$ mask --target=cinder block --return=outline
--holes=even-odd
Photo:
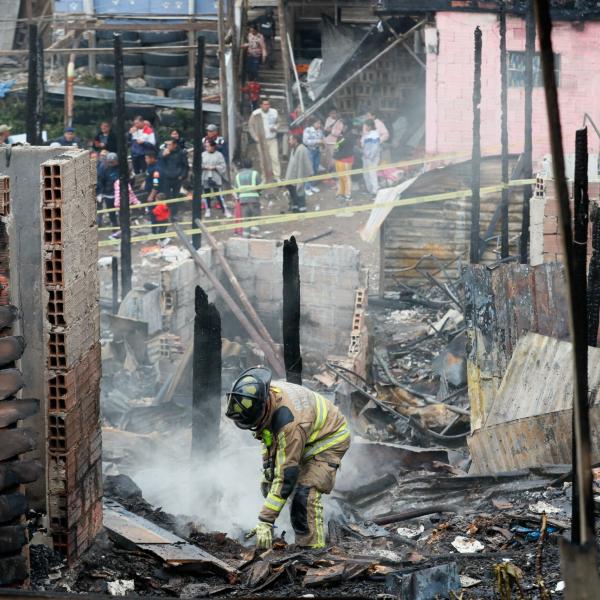
[[[249,240],[244,238],[237,238],[233,237],[228,239],[225,245],[225,255],[228,260],[236,261],[238,259],[245,259],[249,257]]]
[[[252,259],[257,259],[271,261],[276,259],[277,249],[277,242],[273,240],[269,240],[249,239],[249,257]]]

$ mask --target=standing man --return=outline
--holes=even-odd
[[[366,120],[372,119],[374,123],[375,128],[379,134],[381,144],[386,143],[390,138],[390,134],[385,124],[381,119],[377,118],[376,114],[372,111],[368,111],[365,116],[366,116]]]
[[[243,372],[233,385],[228,397],[226,414],[238,428],[254,431],[254,437],[262,442],[263,472],[261,488],[265,501],[258,517],[258,524],[247,537],[256,536],[256,546],[261,549],[271,548],[273,539],[273,526],[288,498],[292,497],[290,512],[292,526],[295,532],[295,541],[298,546],[313,548],[325,548],[322,495],[330,493],[334,488],[337,470],[350,444],[350,432],[345,418],[334,404],[319,394],[301,386],[283,381],[271,382],[271,371],[263,367],[254,367]]]
[[[181,149],[176,139],[172,138],[167,141],[160,161],[163,180],[162,190],[169,200],[180,196],[182,183],[188,175],[188,168],[187,156]],[[176,217],[178,204],[175,203],[171,205],[171,213],[172,217]]]
[[[147,194],[146,203],[152,203],[167,197],[162,191],[164,183],[162,172],[162,167],[155,152],[149,152],[145,155],[146,169],[146,176],[144,186],[144,190]],[[164,225],[158,225],[158,223],[168,219],[171,214],[169,206],[165,204],[151,206],[146,208],[152,224],[152,233],[155,234],[163,233],[165,229],[163,229]]]
[[[333,155],[344,125],[343,121],[339,116],[336,108],[330,110],[324,125],[324,132],[325,136],[324,141],[324,166],[327,171],[331,171],[333,164]]]
[[[246,50],[245,68],[246,72],[247,80],[258,81],[260,65],[265,62],[267,55],[267,51],[264,38],[262,34],[258,32],[257,28],[254,24],[250,24],[248,28],[247,42],[241,46]]]
[[[149,123],[145,122],[142,116],[138,116],[133,119],[133,124],[129,132],[131,147],[132,166],[135,174],[141,173],[146,169],[145,156],[147,153],[156,151],[156,139],[154,131]]]
[[[102,167],[98,170],[96,187],[97,203],[101,209],[103,205],[107,209],[115,209],[115,182],[119,180],[119,176],[118,157],[116,153],[108,153]],[[108,213],[111,225],[115,227],[118,225],[117,214],[116,210]],[[102,216],[98,214],[97,224],[102,226]]]
[[[258,144],[261,161],[262,178],[266,181],[272,176],[275,181],[280,181],[281,172],[278,151],[278,144],[277,133],[279,121],[278,111],[270,107],[270,103],[268,99],[263,99],[260,108],[253,112],[249,122],[249,132],[253,140]]]
[[[111,124],[107,121],[100,122],[99,130],[94,139],[94,147],[98,152],[105,150],[108,152],[117,152],[117,140],[115,135],[111,130]]]
[[[248,159],[243,159],[241,164],[242,168],[235,177],[235,188],[238,189],[237,197],[241,207],[241,216],[243,220],[251,217],[261,216],[260,192],[254,188],[262,183],[259,172],[252,168],[252,161]],[[244,236],[249,236],[249,228],[244,228]]]
[[[351,178],[348,172],[352,169],[354,158],[355,144],[356,140],[346,124],[342,120],[342,131],[338,137],[333,156],[334,160],[336,173],[338,174],[338,186],[336,199],[347,202],[351,202],[352,182]]]
[[[62,146],[68,146],[77,147],[81,148],[82,146],[80,138],[76,137],[74,128],[70,127],[66,127],[64,131],[63,136],[57,138],[56,142]]]
[[[321,149],[324,143],[324,134],[321,121],[318,117],[312,121],[311,125],[305,128],[303,134],[303,143],[306,147],[309,153],[312,165],[313,175],[318,175],[321,156]],[[305,188],[307,196],[319,192],[320,189],[310,183],[306,183]]]
[[[202,154],[202,185],[204,194],[219,192],[222,190],[223,180],[226,176],[227,169],[224,157],[217,149],[217,145],[215,141],[208,141],[206,144],[206,149]],[[225,217],[230,218],[231,214],[226,205],[222,196],[219,196],[221,206]],[[211,204],[212,196],[205,199],[206,205],[205,218],[210,218],[211,214]]]
[[[258,30],[263,36],[265,43],[269,64],[269,68],[274,68],[274,42],[276,34],[276,25],[273,8],[267,8],[266,12],[256,20]]]
[[[297,183],[286,186],[290,195],[291,212],[306,212],[305,193],[305,184],[303,180],[312,175],[312,166],[309,153],[307,149],[302,142],[302,136],[298,135],[291,135],[289,139],[289,145],[290,149],[289,160],[286,172],[286,180],[301,180]]]

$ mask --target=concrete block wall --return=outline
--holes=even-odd
[[[360,284],[360,252],[350,246],[331,246],[319,244],[299,244],[299,255],[301,290],[301,343],[304,348],[323,355],[346,355],[349,346],[355,305],[355,293]],[[238,279],[247,292],[259,315],[276,341],[281,341],[283,279],[282,275],[283,247],[281,241],[256,239],[230,238],[224,246],[225,255]]]
[[[193,325],[195,313],[195,288],[198,284],[205,290],[211,302],[215,301],[215,290],[208,278],[200,271],[190,257],[182,261],[170,264],[162,268],[160,273],[161,295],[160,307],[163,324],[163,328],[181,337],[182,341],[191,340],[193,333]],[[211,271],[220,277],[220,270],[213,260],[213,254],[211,248],[204,247],[199,250],[199,255]]]
[[[95,219],[95,169],[87,152],[70,151],[41,164],[41,202],[44,318],[46,337],[46,374],[48,481],[48,516],[55,550],[65,554],[70,562],[81,556],[100,529],[102,521],[102,483],[99,385],[101,373],[100,361],[99,288],[97,270],[97,231]]]

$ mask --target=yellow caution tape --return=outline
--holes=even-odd
[[[375,208],[392,207],[398,207],[470,197],[472,193],[470,189],[465,189],[457,191],[441,193],[424,196],[420,196],[389,201],[344,207],[319,211],[313,211],[301,213],[291,213],[258,217],[241,221],[230,219],[225,224],[206,227],[209,232],[215,232],[232,230],[255,226],[302,221],[312,219],[335,216],[350,216],[358,212],[368,211]],[[480,188],[480,195],[489,195],[500,191],[505,188],[518,187],[535,183],[535,179],[511,180],[508,185],[502,184]],[[177,238],[177,232],[166,232],[162,234],[152,234],[133,237],[131,243],[136,243],[167,238]],[[99,245],[100,247],[120,244],[120,240],[100,240]],[[197,228],[184,231],[189,235],[203,232]],[[188,220],[187,224],[191,224]]]
[[[210,198],[236,194],[240,192],[257,191],[273,189],[292,185],[296,185],[308,182],[334,179],[375,171],[381,171],[392,168],[408,167],[413,166],[448,160],[454,158],[467,157],[471,155],[470,152],[462,152],[429,157],[425,157],[386,164],[381,164],[377,166],[350,170],[343,173],[327,173],[311,176],[306,178],[287,180],[271,183],[265,183],[255,186],[246,186],[202,194],[202,198]],[[130,205],[130,210],[142,209],[160,204],[172,204],[190,201],[193,198],[189,195],[185,197],[180,197],[145,203]],[[113,212],[118,212],[120,208],[110,208],[97,210],[98,215]]]

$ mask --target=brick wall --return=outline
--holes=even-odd
[[[301,288],[301,342],[303,350],[326,356],[331,354],[346,355],[349,347],[355,307],[355,292],[361,285],[360,256],[358,250],[350,246],[330,246],[318,244],[299,244],[299,257]],[[283,278],[282,273],[283,254],[282,243],[274,240],[231,238],[225,244],[225,254],[234,272],[250,298],[259,315],[276,341],[281,341],[282,299]]]
[[[97,262],[97,237],[94,194],[95,166],[86,152],[68,152],[41,165],[42,187],[43,297],[45,306],[44,317],[46,332],[46,374],[48,481],[48,514],[55,550],[64,553],[70,561],[80,557],[102,526],[102,486],[99,387],[101,366]]]

